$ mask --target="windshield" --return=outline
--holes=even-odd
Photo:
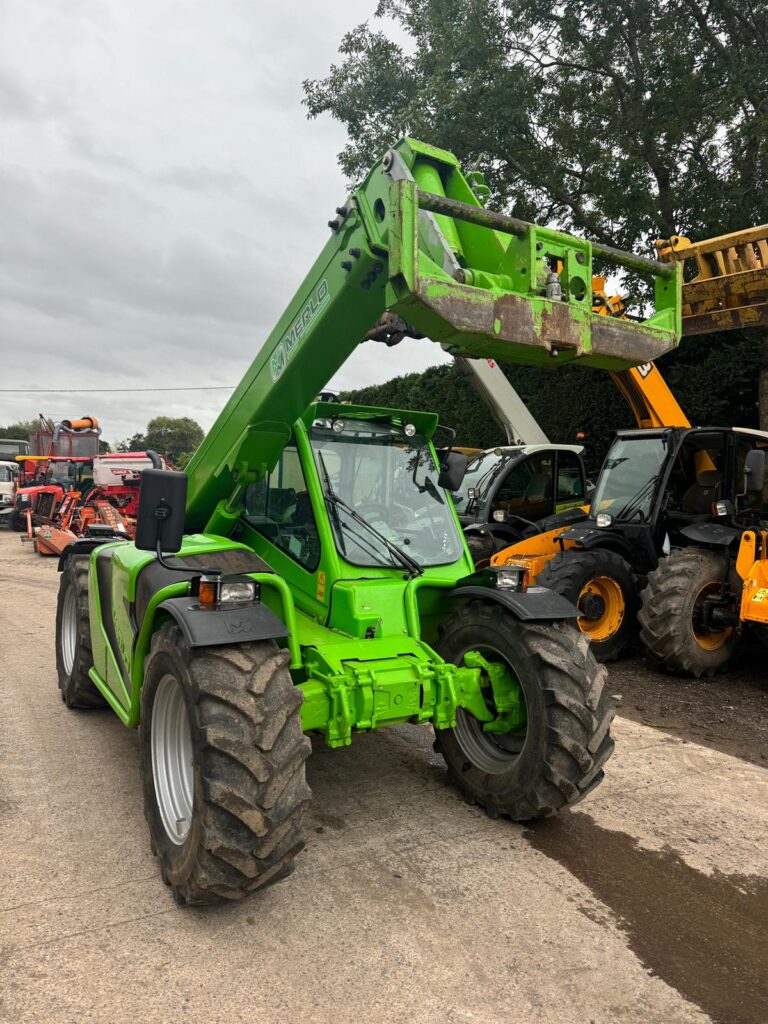
[[[350,419],[336,419],[333,428],[327,420],[314,424],[310,437],[322,487],[327,496],[335,496],[352,508],[384,537],[421,566],[453,563],[463,554],[463,544],[445,493],[437,485],[438,470],[426,439],[418,434],[410,437],[391,425]],[[402,567],[402,563],[381,539],[359,522],[338,502],[329,507],[329,516],[340,553],[350,563],[361,566]]]
[[[26,454],[28,451],[28,443],[24,441],[8,439],[0,439],[0,459],[4,459],[8,458],[12,459],[19,454]]]
[[[452,495],[457,511],[460,515],[471,512],[479,513],[486,502],[493,483],[510,460],[519,457],[519,451],[505,452],[500,449],[484,452],[469,461],[464,479],[458,491]],[[475,493],[470,496],[470,489]]]
[[[647,437],[617,438],[608,453],[598,481],[591,509],[591,516],[607,511],[620,518],[636,517],[648,519],[655,491],[655,485],[666,457],[667,449],[664,436]]]

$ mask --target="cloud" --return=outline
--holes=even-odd
[[[99,388],[234,384],[239,381],[328,237],[326,220],[344,196],[345,184],[334,157],[344,143],[342,128],[330,121],[307,122],[301,103],[301,80],[325,74],[344,31],[372,15],[376,0],[258,3],[244,0],[168,2],[107,0],[38,0],[5,8],[0,100],[3,134],[0,168],[0,374],[1,387]],[[228,392],[117,394],[0,395],[0,424],[27,417],[41,410],[56,418],[84,412],[99,416],[110,441],[133,435],[155,414],[192,415],[207,429],[224,403]],[[435,345],[405,342],[393,355],[381,346],[363,345],[333,379],[338,388],[372,383],[444,358]]]

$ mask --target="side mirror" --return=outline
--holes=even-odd
[[[762,491],[765,478],[766,458],[766,454],[765,450],[756,448],[748,451],[745,458],[744,471],[744,493],[751,492]]]
[[[181,547],[184,530],[188,478],[185,473],[154,469],[145,469],[141,474],[135,541],[137,549],[152,551],[177,552]]]
[[[449,451],[444,453],[441,463],[441,470],[438,479],[438,486],[453,493],[459,489],[466,473],[468,462],[466,456],[457,452]]]

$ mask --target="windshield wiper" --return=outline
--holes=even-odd
[[[634,496],[631,497],[619,511],[615,517],[618,519],[630,518],[638,512],[640,512],[643,522],[648,520],[641,507],[642,503],[653,488],[659,476],[658,472],[647,480]]]
[[[333,501],[331,504],[331,514],[342,549],[342,554],[346,555],[346,545],[338,511],[337,505]],[[328,472],[322,452],[318,450],[318,459],[322,468],[326,492],[326,496],[335,496],[330,482],[330,478]]]
[[[419,563],[397,545],[390,541],[353,507],[349,505],[338,495],[332,489],[322,453],[318,451],[318,456],[324,471],[324,477],[327,490],[325,497],[335,511],[335,522],[340,527],[337,508],[342,508],[353,520],[363,526],[385,546],[389,552],[399,560],[402,566],[408,570],[412,577],[424,575],[424,570]]]

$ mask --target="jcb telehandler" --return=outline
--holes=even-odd
[[[613,746],[604,675],[574,623],[575,606],[543,588],[526,588],[524,572],[474,571],[449,494],[460,483],[465,457],[449,452],[439,467],[432,442],[436,416],[311,401],[366,335],[391,343],[406,325],[455,353],[549,364],[575,361],[610,369],[636,364],[674,348],[679,336],[680,277],[674,267],[614,251],[605,255],[655,277],[657,311],[643,323],[612,321],[591,313],[591,244],[484,210],[452,154],[405,139],[386,153],[330,221],[332,236],[184,474],[144,471],[135,542],[82,538],[62,555],[56,645],[59,687],[68,707],[108,704],[127,726],[139,726],[146,815],[163,876],[179,901],[192,904],[238,899],[289,873],[301,840],[301,818],[311,796],[304,777],[312,733],[334,748],[349,744],[354,733],[397,723],[431,723],[451,777],[471,802],[521,821],[551,814],[581,799],[598,784]],[[540,287],[539,258],[562,261],[563,294],[556,302]]]
[[[675,552],[692,540],[673,528],[671,542],[658,524],[650,524],[651,542],[637,546],[637,522],[613,514],[610,530],[596,530],[598,515],[603,509],[593,501],[591,507],[543,519],[525,537],[497,550],[491,565],[526,564],[533,580],[568,597],[580,607],[579,627],[590,637],[596,657],[603,662],[617,657],[637,631],[642,590],[644,627],[641,635],[653,658],[669,670],[708,674],[726,663],[739,635],[739,621],[705,636],[697,625],[702,607],[696,586],[697,574],[685,568],[691,560],[678,563]],[[683,285],[683,336],[762,325],[768,321],[768,224],[696,243],[678,236],[656,245],[663,260],[694,263],[695,275]],[[648,364],[610,374],[632,410],[639,428],[665,436],[664,427],[691,428],[690,423],[656,366]],[[696,509],[700,521],[705,511],[712,522],[740,530],[761,524],[761,516],[754,505],[736,509],[734,497],[744,485],[740,467],[720,465],[716,491],[729,505]],[[664,612],[654,615],[656,584],[644,592],[649,573],[657,569],[663,578],[665,572],[676,572],[677,606],[684,610],[672,615],[666,600],[658,604]],[[641,471],[620,463],[625,472],[635,472],[637,486],[645,485],[647,497],[657,496],[654,513],[675,512],[675,497],[660,490],[662,478],[643,480]],[[692,496],[695,492],[699,471],[704,481],[715,466],[702,451],[688,471]],[[626,308],[619,297],[605,298],[600,299],[605,314],[622,317]],[[617,463],[613,449],[606,460],[603,472],[614,474],[608,489],[616,488]],[[695,591],[683,602],[684,580],[688,578]],[[615,444],[623,451],[630,435],[624,432]],[[735,607],[739,596],[728,590],[728,605]],[[752,433],[754,447],[762,448],[761,433]],[[712,604],[712,588],[704,615]],[[749,484],[757,492],[754,474]],[[739,533],[730,537],[735,546]],[[638,448],[627,449],[637,456]],[[675,455],[676,442],[669,449]]]
[[[765,456],[768,433],[737,428],[696,427],[620,431],[608,453],[587,514],[573,513],[573,523],[534,535],[493,557],[493,567],[523,567],[537,583],[574,597],[580,607],[580,624],[602,661],[616,656],[640,624],[640,637],[651,656],[662,667],[699,676],[713,673],[727,662],[738,639],[741,587],[734,567],[742,532],[758,528],[768,517],[768,496],[765,485]]]

